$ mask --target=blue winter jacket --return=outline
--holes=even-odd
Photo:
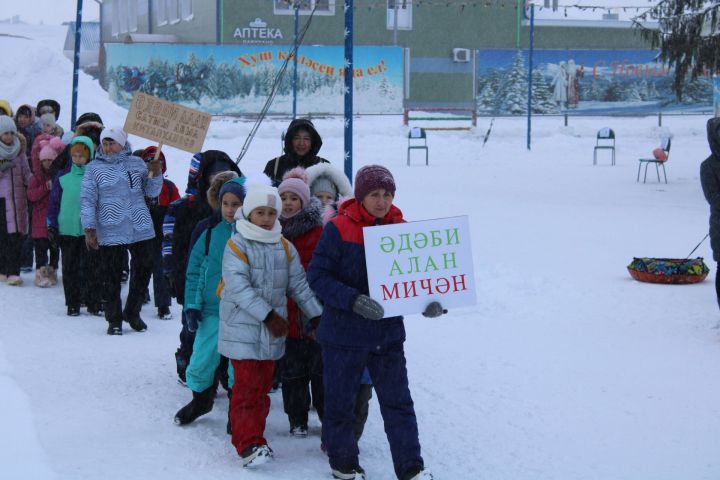
[[[362,229],[367,226],[400,223],[404,222],[401,211],[393,205],[387,215],[378,222],[354,198],[341,203],[337,216],[327,223],[315,250],[307,272],[308,282],[317,296],[325,304],[317,334],[317,340],[321,343],[326,343],[340,346],[360,348],[375,348],[405,340],[405,331],[402,316],[390,317],[378,321],[365,319],[352,311],[352,306],[356,298],[361,294],[368,295],[368,282]]]
[[[100,246],[130,244],[154,238],[155,234],[151,217],[144,197],[157,197],[160,193],[163,181],[162,174],[149,179],[147,166],[141,158],[131,155],[131,148],[128,142],[121,153],[111,155],[105,154],[100,147],[95,159],[87,165],[81,188],[81,222],[84,229],[95,229]]]

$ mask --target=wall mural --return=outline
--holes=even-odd
[[[653,61],[658,52],[644,50],[533,50],[533,83],[532,110],[533,114],[554,114],[566,112],[603,115],[620,113],[635,114],[651,114],[659,111],[712,112],[713,96],[712,76],[705,75],[686,83],[683,99],[679,102],[672,90],[673,72],[666,65]],[[478,78],[477,104],[478,114],[527,114],[529,52],[503,49],[477,51]]]
[[[106,44],[107,58],[106,76],[110,98],[120,105],[128,107],[135,91],[140,91],[183,105],[215,114],[246,114],[259,112],[266,101],[276,75],[291,48],[287,46],[197,45],[175,44]],[[354,47],[354,108],[356,113],[403,113],[403,60],[402,49],[394,47]],[[297,108],[299,112],[343,114],[344,68],[344,48],[340,46],[307,46],[298,50],[298,65]],[[292,113],[292,60],[286,74],[278,86],[278,92],[269,113]]]

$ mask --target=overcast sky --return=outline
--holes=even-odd
[[[42,23],[47,24],[60,24],[67,21],[74,21],[76,13],[77,4],[77,0],[0,0],[2,7],[0,10],[0,19],[6,19],[15,15],[19,15],[22,21],[29,23],[36,24]],[[94,0],[83,0],[83,20],[97,20],[99,17],[99,4]]]
[[[77,0],[0,0],[3,5],[0,11],[0,19],[8,18],[18,14],[24,22],[32,23],[59,24],[66,21],[74,21],[77,4]],[[544,0],[532,0],[537,6],[536,11],[537,18],[600,19],[605,11],[599,8],[594,11],[575,8],[567,8],[567,17],[565,17],[563,5],[569,5],[594,6],[610,8],[612,13],[619,13],[621,20],[639,14],[638,7],[642,11],[660,0],[559,0],[560,10],[554,13],[547,9],[539,10],[539,6],[544,5]],[[97,20],[99,16],[99,4],[94,0],[83,0],[83,20]],[[477,0],[447,0],[455,3],[472,2]],[[358,4],[367,3],[367,0],[358,0]],[[337,0],[336,3],[340,4],[343,0]]]

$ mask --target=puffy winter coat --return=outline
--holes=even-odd
[[[217,162],[227,163],[230,169],[241,175],[240,169],[224,152],[213,150],[196,153],[191,160],[185,196],[170,204],[164,218],[162,228],[163,233],[162,250],[164,274],[170,279],[172,287],[172,295],[176,297],[178,304],[184,304],[186,270],[190,252],[190,242],[193,230],[200,221],[213,213],[207,202],[207,190],[210,185],[210,176],[207,172],[212,171]]]
[[[151,218],[144,197],[155,197],[159,195],[163,180],[162,176],[149,177],[147,166],[143,160],[130,154],[131,148],[128,142],[121,153],[110,155],[106,154],[99,148],[95,159],[87,165],[81,188],[81,222],[84,229],[95,229],[99,245],[115,245],[130,244],[149,239],[155,236]]]
[[[272,310],[283,317],[287,315],[287,294],[296,301],[308,318],[313,318],[322,314],[322,308],[309,286],[296,249],[286,239],[276,243],[264,243],[245,239],[241,234],[237,233],[228,241],[224,252],[222,269],[224,285],[222,289],[220,305],[219,352],[226,357],[233,359],[275,360],[283,357],[285,346],[285,337],[274,337],[263,322]]]
[[[401,211],[393,205],[387,215],[378,222],[353,198],[342,203],[339,208],[338,215],[327,223],[312,258],[308,271],[308,281],[316,295],[325,304],[317,335],[318,342],[348,347],[374,348],[405,340],[403,317],[399,316],[385,318],[378,321],[365,319],[352,311],[352,305],[360,294],[368,295],[368,282],[362,228],[368,226],[400,223],[404,222]]]
[[[287,130],[284,140],[284,155],[275,158],[267,162],[263,173],[272,179],[273,186],[278,186],[286,172],[297,167],[307,168],[320,163],[329,163],[327,160],[317,155],[322,145],[322,140],[311,121],[306,119],[296,119],[291,122]],[[292,140],[295,134],[300,128],[308,131],[312,140],[311,150],[304,156],[298,156],[294,151],[292,144]]]
[[[184,309],[195,309],[201,311],[205,315],[219,315],[219,299],[217,295],[217,291],[222,275],[222,260],[225,247],[233,232],[233,225],[222,219],[215,219],[214,224],[205,223],[207,226],[194,243],[188,261],[185,286]]]
[[[706,160],[701,163],[700,172],[701,183],[704,195],[710,206],[710,237],[714,260],[720,263],[720,116],[707,121],[707,135],[710,148],[711,154]]]
[[[32,238],[47,238],[48,234],[47,227],[47,217],[51,188],[48,188],[48,182],[52,182],[52,176],[43,169],[39,160],[33,165],[33,174],[30,180],[27,192],[27,197],[33,205],[32,224]]]
[[[313,253],[322,233],[323,227],[322,213],[323,209],[321,202],[316,198],[312,197],[307,207],[302,210],[294,216],[286,220],[280,220],[283,226],[282,233],[295,247],[298,252],[303,269],[307,270],[311,260]],[[288,315],[289,329],[288,338],[300,338],[303,334],[303,327],[304,323],[302,313],[292,299],[288,297]]]
[[[81,187],[86,165],[80,166],[72,164],[70,170],[60,174],[54,179],[53,186],[51,191],[47,214],[47,225],[56,228],[61,235],[70,236],[84,236],[84,231],[81,224],[80,213],[80,203]]]
[[[5,233],[13,233],[28,234],[27,189],[30,180],[31,174],[25,153],[24,137],[19,134],[18,137],[21,141],[20,153],[13,160],[13,166],[6,170],[0,172],[0,229],[5,229]]]
[[[35,108],[30,105],[27,104],[19,106],[18,110],[27,106],[31,113],[30,122],[26,127],[17,127],[19,132],[25,136],[27,143],[25,153],[29,157],[36,138],[41,132],[42,128],[42,124],[39,119],[35,115]],[[17,109],[14,118],[17,126]],[[34,172],[34,166],[31,162],[32,169]]]

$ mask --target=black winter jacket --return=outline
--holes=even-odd
[[[284,140],[284,154],[267,162],[264,172],[272,181],[273,186],[277,187],[282,181],[284,174],[288,171],[299,166],[303,168],[307,168],[319,163],[329,163],[327,160],[317,155],[322,145],[322,140],[311,121],[306,119],[296,119],[291,122],[287,130]],[[300,157],[295,154],[292,145],[292,140],[296,132],[301,129],[309,131],[312,141],[312,146],[307,155]]]
[[[704,195],[710,206],[710,219],[709,223],[711,244],[714,260],[720,263],[720,118],[713,118],[707,121],[707,133],[711,154],[701,165],[700,170],[701,183]]]

